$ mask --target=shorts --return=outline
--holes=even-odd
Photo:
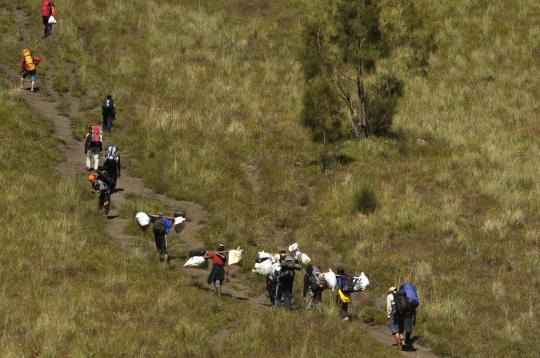
[[[27,78],[29,76],[32,81],[36,81],[36,71],[29,71],[23,70],[21,73],[21,77],[23,78]]]
[[[389,319],[390,330],[391,330],[392,335],[393,335],[397,333],[403,333],[404,329],[404,316],[400,315],[392,315]]]

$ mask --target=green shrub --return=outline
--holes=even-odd
[[[353,212],[360,212],[364,214],[368,214],[372,213],[376,210],[377,206],[377,200],[375,192],[372,188],[368,186],[364,186],[359,190],[355,193],[354,197]]]

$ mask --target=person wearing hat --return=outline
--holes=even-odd
[[[395,298],[394,296],[398,291],[396,287],[393,286],[388,289],[387,304],[387,317],[389,322],[391,333],[395,340],[398,349],[402,349],[404,341],[403,328],[403,318],[396,310]]]
[[[217,251],[213,252],[207,252],[204,256],[205,259],[210,259],[212,262],[212,268],[207,281],[209,285],[214,284],[216,294],[221,300],[222,294],[222,285],[224,280],[227,279],[228,281],[229,271],[226,255],[224,254],[225,250],[225,245],[219,244],[217,247]]]
[[[166,236],[169,232],[169,230],[173,225],[171,221],[167,218],[166,218],[162,212],[158,212],[157,217],[152,217],[153,223],[153,229],[155,241],[156,248],[159,254],[160,260],[161,262],[165,261],[168,264],[168,252],[167,247]]]
[[[301,269],[301,265],[289,254],[287,250],[283,249],[279,251],[280,259],[280,269],[277,278],[275,304],[280,307],[290,308],[292,304],[294,280],[295,276],[295,271]]]

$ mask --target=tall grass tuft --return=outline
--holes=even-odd
[[[361,188],[355,192],[353,200],[353,212],[355,213],[359,212],[367,215],[373,213],[377,209],[378,203],[374,189],[370,186],[365,185]]]

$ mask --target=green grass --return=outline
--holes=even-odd
[[[50,64],[74,66],[74,79],[69,88],[79,97],[86,116],[74,123],[77,134],[98,117],[102,96],[112,92],[118,105],[119,118],[113,139],[132,154],[127,166],[153,188],[178,198],[196,200],[211,212],[202,238],[209,246],[219,241],[243,246],[250,255],[261,249],[268,251],[298,241],[317,265],[335,265],[326,253],[329,245],[343,256],[343,262],[350,271],[365,271],[372,283],[363,311],[365,317],[384,322],[384,311],[375,307],[375,299],[384,295],[388,287],[410,279],[418,285],[422,300],[417,331],[438,354],[457,356],[534,356],[538,309],[535,292],[539,285],[537,172],[539,166],[538,71],[540,6],[534,1],[417,1],[438,43],[425,76],[411,73],[396,60],[409,54],[399,53],[383,66],[391,66],[406,78],[406,93],[395,122],[393,137],[343,143],[338,152],[353,159],[324,175],[317,163],[323,148],[311,142],[309,133],[299,123],[303,77],[297,59],[301,21],[310,7],[307,1],[154,1],[79,2],[66,0],[61,3],[55,35],[46,42],[34,41],[30,44],[44,55],[43,72]],[[223,323],[233,315],[242,328],[234,329],[225,341],[225,351],[272,356],[272,346],[286,347],[291,354],[336,355],[340,348],[314,347],[305,342],[326,339],[339,342],[340,333],[361,334],[324,317],[297,312],[251,311],[245,305],[228,301],[225,310],[211,314],[213,302],[206,302],[207,293],[190,286],[176,271],[163,270],[163,277],[150,288],[143,284],[151,279],[150,258],[140,254],[122,265],[125,275],[139,284],[125,286],[119,299],[87,287],[88,296],[101,299],[92,307],[111,307],[128,298],[126,317],[137,322],[116,342],[105,341],[103,332],[84,333],[96,339],[83,340],[78,330],[71,342],[92,342],[94,351],[138,352],[143,345],[151,353],[177,352],[184,346],[167,341],[182,336],[192,351],[204,348],[219,324],[202,320],[187,334],[183,327],[190,318],[210,315]],[[182,320],[182,324],[133,308],[169,286],[182,293],[181,299],[166,290],[163,299]],[[377,209],[369,215],[351,214],[357,190],[368,184],[377,197]],[[19,52],[13,28],[1,38],[1,62],[17,63]],[[158,326],[171,334],[161,346],[135,333],[143,327],[157,332]],[[97,309],[89,321],[109,330],[119,324]],[[4,26],[13,26],[8,7],[1,11]],[[292,339],[278,329],[285,321],[294,329]],[[63,77],[51,74],[55,88],[64,90]],[[110,255],[111,245],[95,243],[95,249]],[[118,260],[99,260],[103,271]],[[38,11],[33,1],[24,1],[22,7]],[[304,331],[310,325],[321,326],[316,333]],[[39,35],[38,17],[30,29]],[[375,347],[362,341],[364,353]],[[64,342],[49,347],[75,347]],[[21,321],[32,322],[30,312]],[[83,214],[79,225],[87,225]]]

